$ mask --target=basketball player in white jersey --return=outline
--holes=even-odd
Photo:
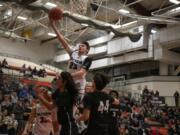
[[[86,78],[85,78],[88,71],[92,63],[92,60],[87,55],[90,49],[89,43],[88,42],[84,42],[80,43],[77,49],[71,49],[70,45],[67,42],[63,36],[57,29],[53,20],[50,20],[52,27],[54,30],[56,34],[58,39],[61,43],[63,47],[69,55],[70,56],[69,67],[69,71],[73,77],[74,80],[79,90],[78,96],[80,101],[83,97],[85,92]]]
[[[31,131],[33,135],[50,135],[51,132],[53,132],[52,120],[52,116],[51,111],[50,111],[41,103],[40,103],[38,99],[37,99],[36,103],[33,108],[31,112],[29,120],[25,128],[25,130],[23,134],[24,135],[28,135],[28,131]],[[30,129],[31,128],[33,129]]]

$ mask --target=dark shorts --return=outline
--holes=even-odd
[[[107,130],[102,131],[94,130],[90,130],[86,132],[85,135],[112,135],[110,134],[109,134]]]
[[[76,122],[69,122],[71,123],[62,124],[61,126],[60,135],[78,135],[78,129],[76,124],[74,123]]]
[[[109,135],[120,135],[119,129],[117,128],[113,128],[115,129],[109,129]]]

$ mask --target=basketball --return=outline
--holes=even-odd
[[[56,21],[60,20],[63,16],[63,12],[60,8],[56,7],[54,8],[52,8],[49,12],[49,19],[51,19],[55,21]]]

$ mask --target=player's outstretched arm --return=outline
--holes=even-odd
[[[40,88],[38,85],[35,89],[37,96],[41,103],[49,110],[51,110],[55,108],[56,107],[52,102],[46,101],[48,100],[44,97],[44,93],[43,93],[41,88]]]
[[[66,50],[68,54],[71,54],[72,51],[68,43],[65,39],[63,35],[58,31],[56,25],[55,26],[55,21],[51,20],[50,19],[50,23],[53,29],[56,34],[58,39],[62,45],[65,50]]]
[[[84,61],[82,66],[80,70],[71,74],[72,75],[74,79],[78,79],[83,77],[88,71],[92,63],[92,59],[88,57],[89,58],[84,59],[86,60]]]

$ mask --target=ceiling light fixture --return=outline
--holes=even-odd
[[[7,16],[12,16],[12,10],[8,10],[6,13]]]
[[[22,16],[18,16],[17,18],[21,20],[27,20],[27,18]]]
[[[151,29],[151,33],[153,33],[153,34],[157,32],[157,30],[153,29]]]
[[[176,12],[180,10],[180,7],[178,7],[176,8],[171,10],[170,12]]]
[[[139,26],[139,29],[138,27],[139,32],[143,32],[144,31],[144,27],[143,26]]]
[[[49,2],[48,2],[44,5],[54,8],[52,7],[57,7],[57,5],[53,3]]]
[[[125,9],[120,9],[119,11],[120,13],[129,14],[131,12]]]
[[[82,26],[86,26],[86,27],[90,25],[83,23],[81,23]]]
[[[48,33],[49,36],[56,37],[56,34],[54,33]]]
[[[176,0],[169,0],[169,2],[176,4],[180,4],[180,1]]]
[[[114,29],[118,29],[123,27],[127,27],[131,25],[136,25],[134,24],[138,23],[137,19],[136,21],[134,21],[120,25],[111,25]]]

